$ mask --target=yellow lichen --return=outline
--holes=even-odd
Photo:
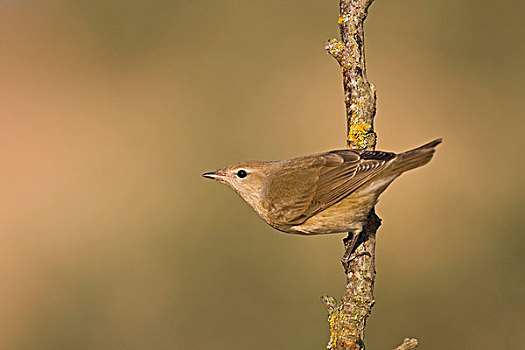
[[[352,120],[347,138],[347,141],[353,145],[358,148],[363,148],[363,149],[367,147],[367,134],[372,129],[370,125],[360,120]]]
[[[334,56],[339,54],[344,51],[344,46],[342,43],[335,39],[331,39],[333,40],[330,40],[327,46],[327,49],[329,49],[330,54],[334,55]]]
[[[332,350],[340,347],[347,348],[351,348],[356,344],[354,338],[357,339],[358,337],[357,332],[347,320],[348,318],[344,311],[338,308],[331,313],[329,317],[330,339],[329,343],[327,348]],[[351,336],[355,333],[354,337]],[[350,326],[350,329],[347,327]]]

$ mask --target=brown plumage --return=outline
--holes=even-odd
[[[254,161],[234,164],[214,172],[202,174],[203,176],[224,182],[239,194],[269,225],[283,232],[303,234],[319,234],[341,232],[353,232],[356,238],[362,230],[364,220],[377,201],[379,196],[395,178],[405,171],[424,165],[430,161],[437,145],[441,143],[441,139],[437,139],[418,148],[399,154],[380,151],[340,150],[300,157],[288,160],[268,162]]]

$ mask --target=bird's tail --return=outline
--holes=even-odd
[[[391,164],[389,171],[393,173],[399,174],[404,172],[421,166],[427,164],[431,160],[433,155],[435,151],[435,147],[443,141],[439,138],[417,148],[398,154]]]

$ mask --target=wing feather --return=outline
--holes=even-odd
[[[377,151],[347,150],[339,150],[280,162],[278,162],[272,176],[267,179],[266,190],[263,196],[263,204],[268,211],[267,215],[273,222],[282,225],[297,225],[302,223],[312,216],[331,206],[356,190],[362,185],[380,172],[396,155],[392,153]]]

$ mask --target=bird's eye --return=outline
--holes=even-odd
[[[244,170],[242,169],[237,172],[237,176],[240,178],[245,178],[247,176],[247,172]]]

